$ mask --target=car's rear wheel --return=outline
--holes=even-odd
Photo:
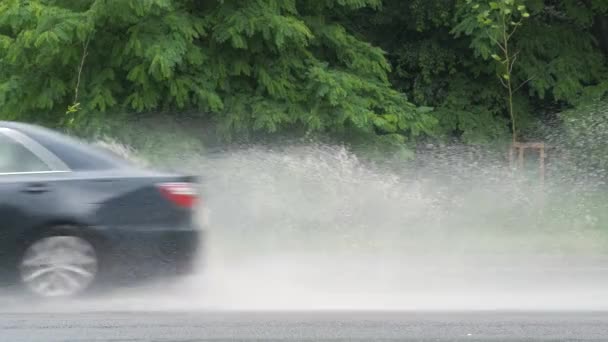
[[[92,285],[98,273],[98,257],[93,245],[84,239],[76,236],[62,235],[55,235],[41,238],[30,244],[23,254],[19,266],[20,279],[23,285],[34,294],[41,297],[71,297],[82,293]]]

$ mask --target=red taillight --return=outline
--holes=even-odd
[[[172,202],[180,207],[187,208],[193,208],[197,203],[199,201],[196,189],[194,184],[185,182],[173,182],[171,183],[162,183],[157,185],[163,195]]]

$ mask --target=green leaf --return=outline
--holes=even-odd
[[[78,112],[80,110],[81,104],[79,103],[76,103],[69,105],[67,110],[66,113],[68,115],[74,114]]]

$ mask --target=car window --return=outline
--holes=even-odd
[[[27,136],[41,145],[52,154],[61,160],[69,169],[77,171],[94,170],[103,170],[128,167],[132,164],[122,158],[117,158],[106,152],[95,147],[85,140],[71,136],[55,131],[41,127],[27,127]]]
[[[4,134],[0,133],[0,173],[36,172],[51,171],[50,167],[41,160],[33,153],[22,145]]]

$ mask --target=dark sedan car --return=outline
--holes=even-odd
[[[86,292],[103,284],[113,286],[129,282],[166,276],[186,275],[192,271],[202,242],[203,230],[197,223],[195,213],[200,202],[197,193],[197,178],[151,171],[136,166],[108,152],[46,128],[28,124],[0,121],[0,268],[3,272],[0,277],[4,284],[30,290],[35,295],[46,297],[72,296]]]

